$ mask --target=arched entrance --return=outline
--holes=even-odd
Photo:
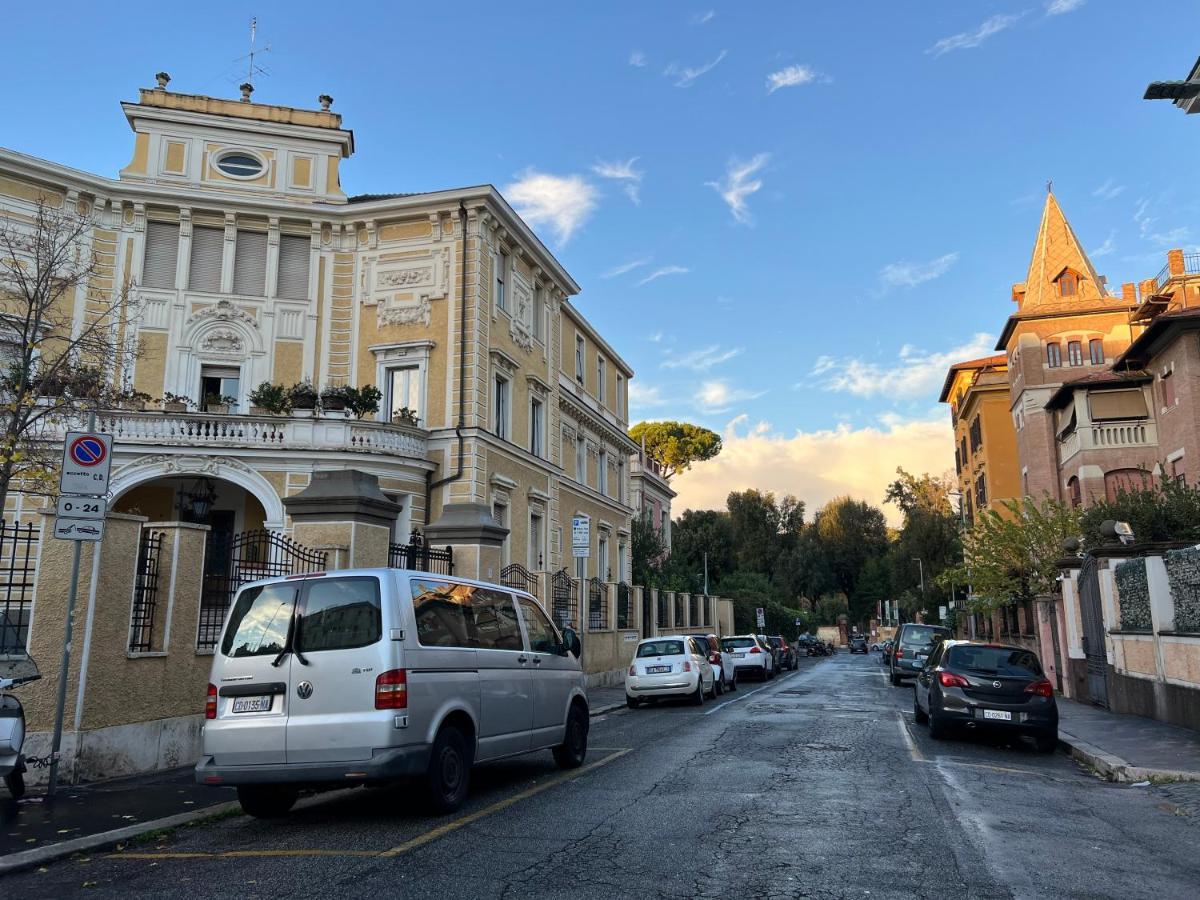
[[[256,529],[283,530],[286,520],[283,504],[273,485],[261,474],[237,460],[225,457],[179,456],[164,455],[135,460],[115,469],[111,483],[113,511],[145,515],[153,521],[198,521],[237,532]],[[207,487],[212,493],[211,513],[195,500],[198,495],[204,493]]]

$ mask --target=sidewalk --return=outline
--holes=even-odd
[[[1113,713],[1101,708],[1058,697],[1060,741],[1070,748],[1072,755],[1093,766],[1112,781],[1135,782],[1150,779],[1200,781],[1200,732],[1137,716]]]
[[[594,717],[611,711],[615,709],[626,707],[624,686],[614,687],[592,688],[587,691],[590,713]]]

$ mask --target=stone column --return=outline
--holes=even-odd
[[[481,503],[468,502],[444,504],[440,517],[425,527],[425,537],[428,544],[435,546],[452,546],[454,553],[454,573],[459,576],[495,582],[498,578],[501,566],[501,547],[510,530],[496,522],[488,505]]]
[[[681,618],[684,628],[690,628],[692,624],[691,619],[691,604],[690,606],[691,597],[690,593],[680,593],[676,595],[676,602],[682,605],[682,617],[677,617],[675,623],[679,622]]]
[[[315,472],[308,486],[298,494],[285,498],[283,502],[293,523],[293,537],[298,543],[327,553],[327,569],[387,567],[391,535],[401,507],[380,492],[377,476],[354,469]]]

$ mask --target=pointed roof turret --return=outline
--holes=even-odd
[[[1076,306],[1112,299],[1073,231],[1049,186],[1046,201],[1020,303],[1023,312],[1033,308],[1069,304]]]

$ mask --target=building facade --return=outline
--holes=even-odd
[[[631,504],[636,511],[654,527],[668,553],[671,547],[671,513],[672,501],[677,495],[664,475],[662,466],[646,454],[644,450],[640,450],[631,459]]]

